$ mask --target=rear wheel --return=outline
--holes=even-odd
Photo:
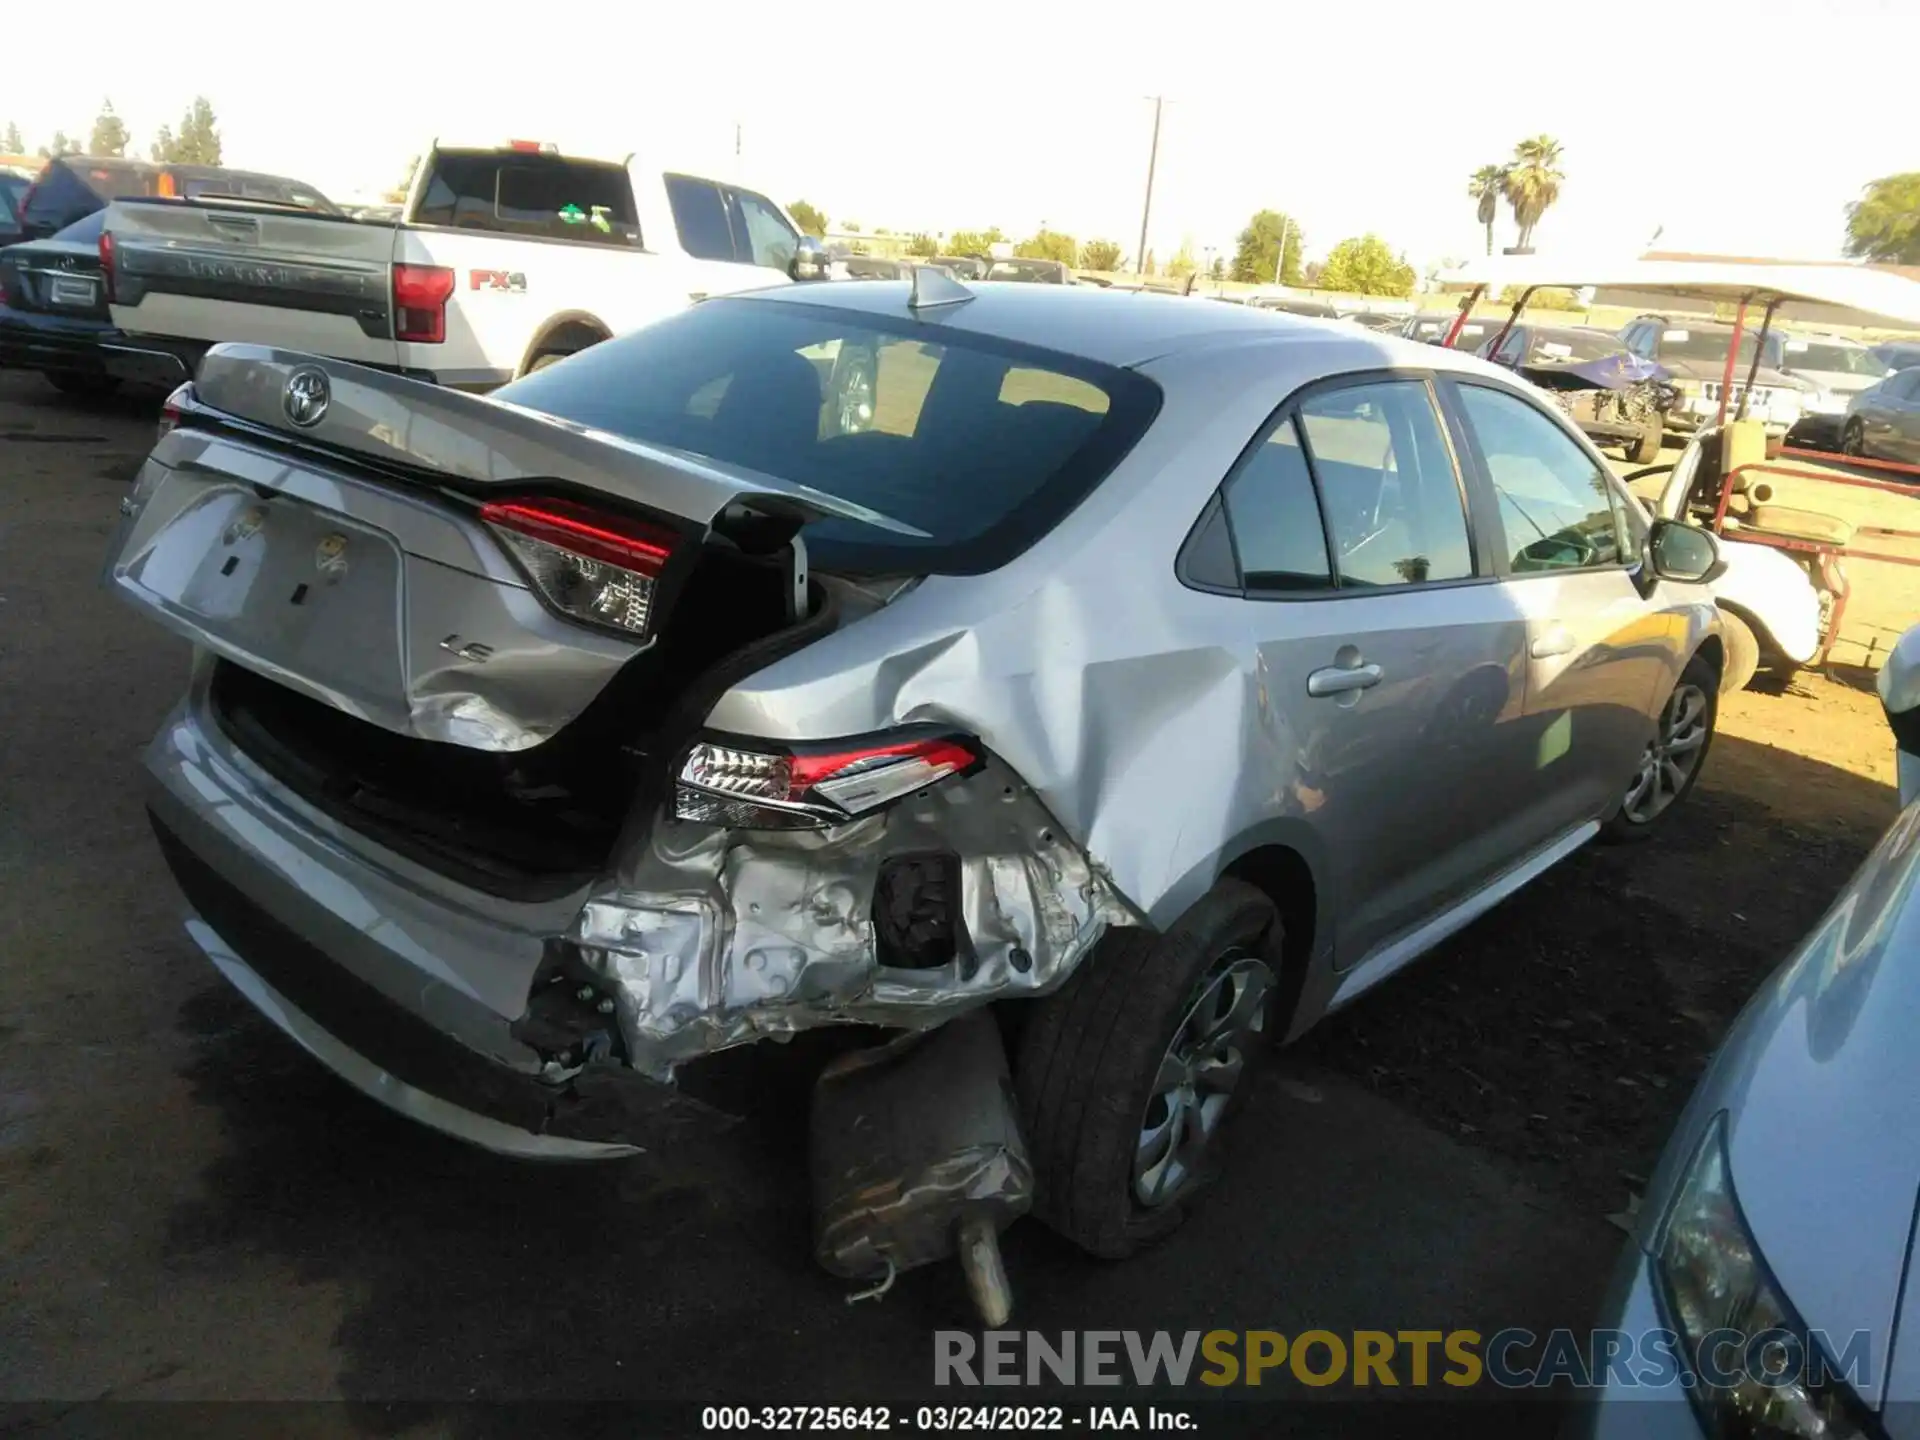
[[[70,396],[88,398],[102,397],[116,392],[120,386],[120,380],[111,376],[64,372],[51,372],[46,374],[46,379],[57,391]]]
[[[1174,1230],[1219,1170],[1222,1134],[1248,1092],[1247,1070],[1271,1034],[1280,929],[1274,906],[1263,893],[1239,881],[1222,880],[1162,936],[1131,929],[1114,930],[1059,991],[1036,1004],[1020,1039],[1016,1086],[1036,1174],[1036,1216],[1091,1254],[1117,1259]]]
[[[1602,837],[1619,843],[1646,840],[1696,784],[1715,730],[1720,677],[1712,663],[1697,654],[1687,664],[1661,712],[1636,771],[1630,780],[1619,811],[1602,827]]]
[[[1859,458],[1866,458],[1863,429],[1859,419],[1849,419],[1843,429],[1840,449],[1843,454]]]

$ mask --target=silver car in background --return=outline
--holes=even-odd
[[[726,298],[589,350],[481,400],[345,364],[235,344],[212,350],[126,500],[106,583],[197,648],[189,690],[148,751],[152,819],[209,959],[273,1020],[367,1093],[443,1131],[515,1156],[588,1157],[663,1145],[707,1116],[707,1081],[752,1042],[835,1026],[854,1039],[927,1032],[994,1005],[1010,1036],[1018,1116],[988,1121],[1000,1163],[969,1170],[955,1202],[1025,1206],[1093,1253],[1120,1255],[1171,1227],[1207,1179],[1250,1056],[1358,996],[1591,838],[1646,836],[1695,782],[1711,737],[1723,650],[1704,582],[1719,568],[1711,535],[1646,516],[1575,428],[1506,373],[1462,353],[1249,309],[1067,286],[961,284],[926,271],[913,280]],[[954,1068],[925,1067],[923,1149],[996,1102],[993,1026]],[[927,1257],[867,1215],[865,1270]],[[871,395],[856,421],[831,398],[850,369]]]
[[[1912,1034],[1920,1003],[1920,767],[1920,627],[1904,635],[1879,675],[1879,689],[1895,733],[1903,812],[1799,947],[1750,1000],[1688,1102],[1643,1198],[1638,1235],[1627,1245],[1599,1325],[1626,1338],[1569,1429],[1582,1436],[1635,1437],[1765,1436],[1788,1440],[1902,1440],[1920,1434],[1920,1290],[1914,1284],[1916,1216],[1920,1216],[1920,1054]]]

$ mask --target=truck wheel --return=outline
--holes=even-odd
[[[1601,827],[1600,838],[1614,843],[1647,840],[1697,782],[1714,734],[1720,678],[1709,660],[1697,654],[1689,660],[1658,717],[1639,766],[1627,782],[1621,808]]]
[[[526,373],[530,375],[549,367],[568,357],[569,352],[545,352],[538,356],[529,364]]]
[[[1735,612],[1722,608],[1719,612],[1722,624],[1726,655],[1721,680],[1721,694],[1731,694],[1744,689],[1751,681],[1759,666],[1761,655],[1760,643],[1748,622]]]
[[[1060,990],[1035,1004],[1020,1041],[1015,1083],[1036,1177],[1035,1215],[1050,1227],[1096,1257],[1120,1258],[1175,1229],[1219,1170],[1222,1133],[1251,1089],[1246,1073],[1270,1034],[1281,929],[1272,901],[1245,882],[1222,880],[1161,936],[1133,928],[1113,929]]]
[[[1658,459],[1664,440],[1664,425],[1656,419],[1628,448],[1627,457],[1635,465],[1648,465]]]

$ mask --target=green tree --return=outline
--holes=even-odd
[[[1493,225],[1497,215],[1498,202],[1506,194],[1506,168],[1499,165],[1483,165],[1474,172],[1469,182],[1468,197],[1477,201],[1477,218],[1485,230],[1485,253],[1490,257],[1493,252]]]
[[[1303,236],[1297,223],[1275,210],[1262,210],[1254,215],[1239,237],[1231,269],[1231,279],[1244,282],[1295,285],[1301,282]]]
[[[417,154],[410,157],[406,164],[401,182],[396,186],[382,192],[382,200],[391,204],[403,204],[409,194],[418,171],[421,157]]]
[[[1215,256],[1210,264],[1208,274],[1210,280],[1217,282],[1223,281],[1226,277],[1226,261],[1224,256]]]
[[[1920,263],[1920,172],[1906,172],[1874,180],[1864,187],[1862,199],[1847,206],[1845,254],[1874,262],[1911,265]]]
[[[986,255],[994,244],[1002,243],[1005,238],[998,226],[976,231],[954,231],[949,238],[949,253],[959,256]]]
[[[828,226],[828,216],[808,201],[802,199],[789,203],[788,212],[804,234],[816,237],[822,237],[826,234]]]
[[[1168,263],[1166,273],[1174,278],[1184,278],[1194,273],[1198,266],[1189,244],[1185,240]]]
[[[862,228],[858,222],[849,220],[843,222],[842,231],[848,234],[860,234]]]
[[[16,123],[9,122],[4,133],[4,137],[0,137],[0,151],[15,155],[24,153],[25,147],[24,140]]]
[[[1547,209],[1557,200],[1565,175],[1560,168],[1562,146],[1547,134],[1523,139],[1516,145],[1514,159],[1505,169],[1504,189],[1519,231],[1518,249],[1530,248],[1534,230]]]
[[[1097,239],[1087,242],[1082,248],[1079,262],[1081,267],[1088,270],[1106,272],[1119,270],[1122,257],[1121,245],[1111,240]]]
[[[43,157],[51,158],[64,155],[80,153],[81,147],[78,142],[69,138],[63,130],[56,130],[49,144],[40,147],[39,154]]]
[[[216,166],[222,164],[222,144],[214,112],[205,96],[197,96],[188,108],[177,131],[170,127],[162,126],[150,152],[155,161]]]
[[[1141,268],[1141,275],[1151,276],[1156,273],[1156,260],[1154,251],[1150,247],[1146,253]]]
[[[908,254],[920,258],[931,258],[939,253],[938,243],[932,236],[922,232],[917,232],[910,237],[907,247]]]
[[[1042,228],[1033,236],[1016,244],[1014,248],[1015,255],[1024,258],[1046,259],[1074,265],[1078,254],[1078,245],[1072,237]]]
[[[87,146],[87,153],[98,156],[123,157],[129,142],[129,136],[124,122],[117,116],[109,100],[103,100],[101,111],[94,121]]]
[[[1381,296],[1406,297],[1413,293],[1416,278],[1414,269],[1404,256],[1397,257],[1379,236],[1370,234],[1345,240],[1335,246],[1327,257],[1317,282],[1321,289]]]

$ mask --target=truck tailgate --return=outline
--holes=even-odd
[[[141,200],[113,204],[103,227],[111,239],[114,323],[127,332],[210,342],[241,341],[275,344],[375,365],[396,365],[390,269],[399,234],[393,227],[320,214],[216,202]]]

